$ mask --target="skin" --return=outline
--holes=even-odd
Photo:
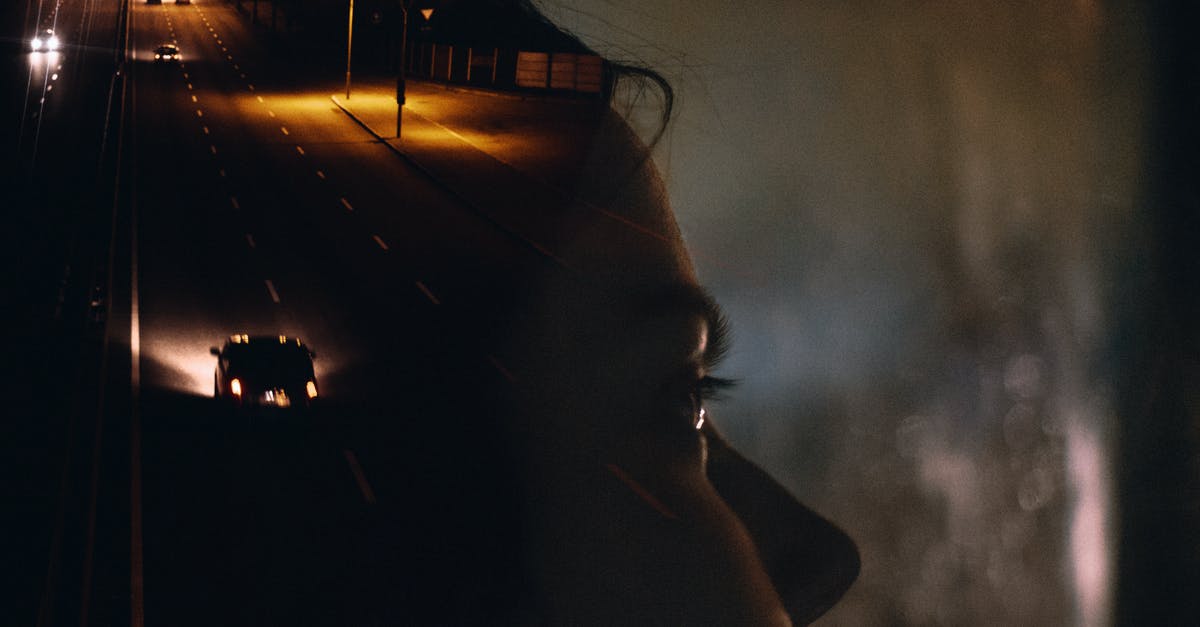
[[[737,453],[721,436],[706,408],[702,428],[696,429],[703,403],[697,388],[713,367],[720,324],[707,307],[661,182],[643,146],[616,115],[607,114],[587,140],[591,157],[579,174],[562,229],[549,244],[564,264],[535,281],[524,321],[515,328],[508,354],[514,355],[520,419],[512,433],[512,445],[524,461],[525,529],[535,596],[531,611],[547,624],[744,625],[806,624],[831,607],[857,576],[859,561],[851,539],[798,502],[766,474]]]

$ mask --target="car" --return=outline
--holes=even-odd
[[[30,41],[30,47],[33,52],[51,52],[56,51],[61,47],[61,42],[52,29],[47,28],[36,34]]]
[[[156,48],[154,54],[154,58],[156,62],[164,62],[178,60],[180,59],[180,53],[178,47],[173,44],[163,44]]]
[[[316,354],[298,338],[281,335],[253,335],[232,335],[221,347],[211,347],[210,352],[219,359],[214,374],[214,397],[228,402],[238,407],[308,408],[312,406],[318,397],[318,389],[313,364]]]

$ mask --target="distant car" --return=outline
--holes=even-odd
[[[313,367],[314,352],[299,339],[282,335],[272,336],[252,336],[243,334],[231,336],[222,347],[214,347],[209,351],[219,359],[214,376],[214,397],[226,400],[239,407],[260,407],[301,408],[310,407],[318,396],[318,389]]]
[[[33,52],[51,52],[56,51],[61,47],[61,42],[52,29],[46,29],[36,34],[30,41],[30,47]]]
[[[155,62],[163,62],[179,60],[180,58],[180,53],[178,47],[173,44],[164,44],[155,49],[154,56]]]
[[[88,315],[90,323],[94,325],[102,325],[105,321],[107,312],[106,293],[107,279],[105,274],[101,271],[97,271],[94,277],[92,285],[89,291],[88,306]]]

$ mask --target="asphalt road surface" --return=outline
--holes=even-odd
[[[21,453],[17,532],[7,541],[25,566],[11,573],[12,613],[22,625],[390,624],[420,620],[411,607],[438,607],[450,617],[463,598],[507,594],[501,574],[463,571],[457,559],[473,560],[494,545],[453,537],[454,511],[475,512],[491,498],[503,509],[505,480],[455,463],[466,455],[486,470],[492,451],[478,447],[507,381],[496,340],[522,279],[548,262],[480,217],[373,139],[328,100],[342,78],[264,36],[224,2],[150,5],[83,0],[62,0],[54,18],[67,45],[51,68],[21,49],[8,56],[10,76],[27,79],[26,101],[5,103],[24,110],[15,163],[29,169],[23,202],[40,201],[22,237],[29,291],[38,294],[28,319],[41,325],[25,339],[42,356],[32,360],[22,404],[35,408],[8,444]],[[214,358],[207,351],[233,333],[301,336],[315,351],[321,403],[308,414],[232,412],[212,400]],[[155,62],[152,51],[163,43],[176,43],[183,54],[179,62]],[[446,475],[435,491],[422,477]]]

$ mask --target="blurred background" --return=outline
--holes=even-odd
[[[608,58],[648,66],[665,75],[676,92],[674,119],[655,151],[699,274],[731,316],[735,347],[722,373],[742,382],[712,413],[734,441],[800,497],[849,530],[863,553],[862,577],[823,624],[1002,625],[1197,624],[1200,604],[1191,592],[1200,581],[1197,440],[1196,286],[1196,49],[1189,41],[1197,11],[1190,5],[1078,0],[998,3],[633,1],[541,0],[545,15]],[[635,89],[622,102],[649,136],[662,102],[655,94]]]

